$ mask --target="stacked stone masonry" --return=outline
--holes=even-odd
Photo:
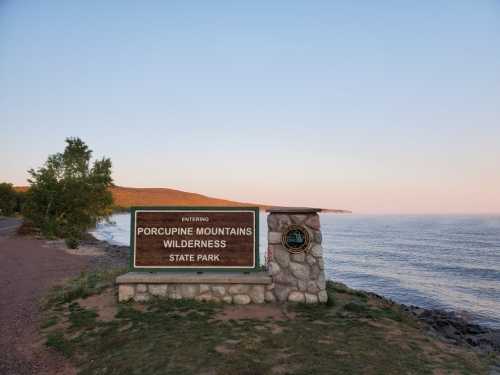
[[[279,302],[286,302],[325,303],[328,298],[326,291],[326,282],[324,274],[324,264],[319,215],[314,212],[300,214],[272,213],[268,217],[268,255],[269,259],[268,268],[273,280],[272,295],[267,296],[267,300],[274,299]],[[282,244],[282,234],[288,226],[293,224],[302,226],[308,231],[311,241],[310,246],[303,252],[296,254],[290,253]]]
[[[200,301],[206,301],[221,302],[239,304],[245,304],[254,303],[259,304],[265,302],[267,293],[273,284],[265,285],[237,284],[144,284],[119,284],[119,302],[126,301],[133,299],[138,302],[145,302],[154,297],[159,297],[173,299],[194,299]]]
[[[266,273],[262,272],[250,274],[229,274],[207,273],[203,274],[189,273],[146,273],[132,272],[118,277],[117,282],[119,290],[119,302],[126,301],[133,299],[138,302],[144,302],[154,297],[174,299],[193,299],[201,301],[208,301],[240,304],[257,303],[265,303],[266,292],[272,289],[272,278]]]

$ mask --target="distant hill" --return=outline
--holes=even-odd
[[[244,202],[240,202],[210,197],[204,195],[166,188],[133,188],[127,187],[115,186],[111,188],[116,207],[127,208],[131,206],[232,206],[236,207],[241,206],[257,206],[262,209],[266,209],[279,206],[273,206],[261,204]],[[323,209],[324,212],[341,213],[351,213],[347,210],[335,209]],[[18,186],[15,190],[22,191],[28,190],[26,186]]]

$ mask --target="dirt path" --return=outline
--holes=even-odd
[[[10,223],[9,230],[0,230],[0,374],[5,375],[44,374],[75,374],[76,372],[66,360],[57,353],[45,348],[43,341],[38,333],[38,301],[49,288],[65,278],[77,275],[89,264],[90,257],[85,256],[71,255],[59,249],[47,246],[45,241],[15,236],[12,233],[15,228]]]

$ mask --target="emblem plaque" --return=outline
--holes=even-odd
[[[282,245],[287,248],[290,253],[298,253],[307,251],[310,243],[310,236],[308,232],[304,227],[297,225],[290,225],[285,230],[282,235]]]

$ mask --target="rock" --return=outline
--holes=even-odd
[[[233,296],[233,302],[236,304],[241,305],[248,304],[251,302],[251,298],[248,295],[244,294],[237,294]]]
[[[316,258],[315,257],[311,255],[307,255],[306,259],[308,264],[311,265],[315,263],[316,262]]]
[[[321,274],[321,270],[319,269],[319,265],[317,264],[313,264],[315,265],[311,266],[311,271],[310,276],[312,280],[314,280],[318,279],[320,274]]]
[[[487,353],[500,350],[500,331],[495,331],[477,324],[470,323],[466,313],[460,312],[451,312],[435,309],[425,309],[414,306],[408,306],[402,305],[402,310],[410,313],[426,325],[429,332],[435,336],[440,338],[447,342],[459,345],[466,345],[474,347],[478,352]],[[495,335],[498,335],[496,343],[495,340]]]
[[[306,220],[308,215],[302,214],[295,214],[290,216],[293,223],[297,225],[299,225],[303,224],[305,220]]]
[[[488,375],[500,375],[500,363],[495,365],[490,366],[489,372]]]
[[[320,269],[320,270],[324,270],[324,261],[323,257],[319,257],[318,260],[318,265]]]
[[[227,295],[223,297],[222,300],[223,302],[228,303],[230,303],[228,304],[232,303],[232,296],[228,295]]]
[[[167,291],[168,285],[164,284],[150,284],[148,287],[149,293],[153,296],[164,297],[167,295]]]
[[[317,278],[317,282],[316,283],[319,288],[323,290],[326,289],[326,282],[325,278],[324,273],[320,272]]]
[[[328,300],[328,296],[326,291],[324,290],[323,290],[318,293],[318,299],[320,303],[326,303]]]
[[[291,220],[289,216],[288,215],[280,214],[270,214],[268,217],[268,227],[270,232],[282,232],[287,226],[291,224]]]
[[[195,284],[183,284],[178,287],[178,291],[183,299],[184,298],[190,299],[193,298],[197,295],[198,295],[199,290],[199,286]]]
[[[274,295],[271,291],[266,291],[265,294],[265,301],[268,302],[275,302],[276,299]]]
[[[311,255],[312,255],[317,258],[322,257],[323,251],[322,246],[319,244],[317,244],[313,246],[310,251]]]
[[[314,304],[318,302],[318,298],[317,295],[308,293],[305,293],[305,302],[308,304]]]
[[[467,336],[466,340],[468,344],[474,347],[475,347],[479,346],[480,342],[480,338],[472,335],[473,336]]]
[[[206,284],[200,284],[200,288],[199,293],[202,294],[208,292],[210,290],[210,286]]]
[[[280,271],[280,267],[278,263],[273,261],[270,261],[268,267],[269,273],[273,276],[279,273]]]
[[[226,294],[226,290],[224,286],[212,286],[211,288],[215,296],[222,297]]]
[[[303,263],[305,260],[305,253],[301,252],[302,253],[292,254],[290,255],[290,259],[295,262]]]
[[[289,266],[290,260],[289,252],[287,250],[280,246],[275,246],[273,249],[273,257],[278,263],[281,267],[285,268]]]
[[[307,282],[304,280],[298,280],[298,283],[297,283],[299,291],[303,291],[303,292],[307,290]]]
[[[486,333],[487,331],[482,327],[476,324],[468,324],[465,329],[466,333],[471,334],[477,334]]]
[[[314,237],[313,235],[314,240],[317,244],[321,244],[322,242],[322,235],[321,231],[314,231]]]
[[[297,278],[290,274],[290,271],[286,270],[288,271],[283,271],[279,274],[275,275],[273,279],[276,284],[285,284],[291,286],[296,286],[297,284]]]
[[[500,351],[500,329],[495,329],[497,330],[493,330],[487,334],[488,339],[492,344],[495,349],[495,350]]]
[[[150,298],[149,294],[145,293],[136,293],[134,297],[134,300],[137,302],[147,302]]]
[[[304,294],[302,292],[296,291],[294,291],[290,293],[288,297],[288,301],[297,303],[304,302],[305,300]]]
[[[122,302],[127,301],[133,298],[135,293],[135,289],[133,285],[130,285],[123,284],[119,285],[119,302]]]
[[[425,311],[424,309],[420,308],[415,308],[412,312],[416,317],[420,317]]]
[[[248,285],[238,284],[233,284],[235,285],[231,285],[229,289],[229,293],[233,295],[236,294],[244,294],[248,292],[249,288],[249,286]]]
[[[309,278],[309,267],[299,263],[291,262],[289,265],[291,271],[294,276],[299,279],[306,280]]]
[[[305,226],[306,225],[312,229],[315,230],[320,230],[320,221],[318,213],[313,215],[309,215],[309,216],[305,222]]]
[[[316,294],[321,290],[317,285],[315,281],[309,281],[307,285],[307,292],[309,293]]]
[[[281,244],[281,240],[282,234],[281,232],[269,232],[268,235],[268,243],[271,244]]]
[[[137,284],[136,289],[137,292],[139,293],[143,293],[147,292],[147,285],[145,284]]]
[[[195,300],[202,302],[207,302],[214,301],[214,299],[212,295],[208,293],[203,293],[205,294],[201,294],[195,297]]]
[[[264,286],[258,285],[254,286],[253,286],[249,294],[250,297],[253,303],[255,303],[259,304],[264,302],[265,300],[265,290]]]
[[[279,302],[283,302],[287,301],[291,288],[290,288],[287,286],[279,284],[276,284],[274,291],[274,294]]]
[[[442,331],[445,335],[446,337],[455,339],[459,338],[460,334],[457,330],[456,328],[451,325],[447,325]]]
[[[167,292],[168,296],[168,298],[173,299],[181,299],[182,297],[182,295],[180,291],[179,285],[169,285]]]

